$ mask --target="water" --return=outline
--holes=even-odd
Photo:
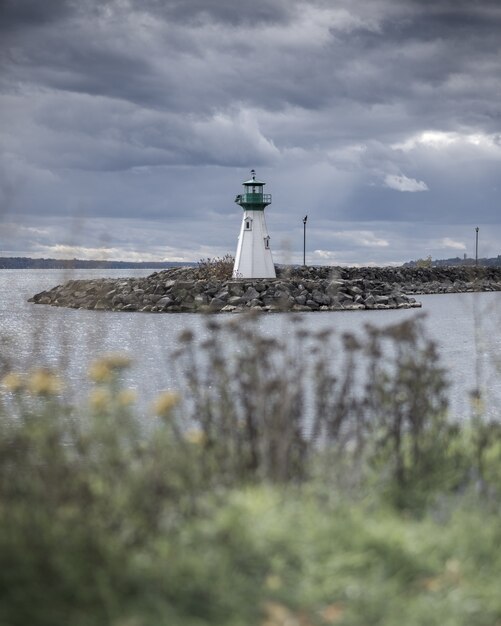
[[[201,342],[207,336],[206,317],[194,314],[148,314],[76,310],[30,304],[26,300],[34,294],[71,278],[142,276],[150,274],[151,270],[74,270],[69,274],[59,270],[0,270],[0,335],[10,338],[8,345],[2,345],[2,352],[24,370],[42,363],[63,370],[73,392],[85,392],[86,373],[90,361],[103,352],[128,352],[134,359],[134,365],[126,376],[126,384],[136,389],[142,398],[151,398],[161,390],[176,387],[176,370],[170,355],[179,345],[178,335],[186,328],[193,330]],[[451,385],[451,414],[465,418],[469,412],[469,392],[479,384],[486,389],[488,396],[488,412],[491,417],[498,414],[501,395],[501,377],[498,373],[498,361],[501,357],[501,332],[500,328],[501,294],[493,293],[421,296],[427,331],[438,343],[442,364],[446,367]],[[361,331],[366,323],[383,326],[416,316],[416,310],[389,310],[382,311],[300,313],[304,326],[310,330],[331,328],[338,332]],[[257,323],[263,333],[288,337],[292,332],[289,317],[283,314],[260,316]],[[234,315],[218,316],[219,320],[234,319]]]

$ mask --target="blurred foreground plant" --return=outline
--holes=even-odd
[[[209,321],[210,338],[201,344],[190,331],[183,334],[181,347],[176,356],[182,375],[185,419],[202,432],[201,455],[205,475],[219,483],[230,484],[244,480],[304,481],[321,460],[323,473],[330,473],[331,478],[354,486],[367,477],[371,469],[377,472],[377,481],[394,493],[396,503],[404,493],[402,505],[407,506],[413,498],[418,507],[423,488],[427,497],[446,483],[449,487],[464,479],[464,469],[455,440],[459,433],[459,425],[448,420],[445,371],[439,364],[435,344],[425,336],[422,317],[383,329],[367,326],[365,336],[344,335],[340,337],[330,330],[307,332],[297,318],[291,315],[287,337],[268,337],[261,332],[252,317],[225,322]]]
[[[70,407],[61,399],[61,380],[52,370],[5,374],[0,397],[0,624],[8,626],[109,626],[222,626],[286,624],[312,625],[419,624],[491,625],[501,620],[501,606],[497,586],[501,560],[494,548],[501,540],[497,512],[477,500],[447,507],[475,463],[461,426],[447,422],[444,375],[432,343],[424,337],[422,321],[378,330],[368,327],[365,337],[337,336],[330,332],[308,333],[291,317],[286,338],[270,337],[259,330],[251,318],[239,318],[227,324],[209,321],[210,338],[203,344],[186,331],[176,360],[182,374],[180,391],[165,391],[151,402],[153,415],[138,417],[132,390],[122,387],[122,375],[131,360],[111,354],[92,364],[89,373],[95,384],[86,406]],[[399,508],[417,501],[423,513],[432,506],[433,519],[402,516],[384,504],[388,492]],[[487,458],[491,480],[498,480],[501,458],[495,449]]]

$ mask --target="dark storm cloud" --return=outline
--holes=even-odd
[[[71,13],[73,9],[72,4],[69,0],[50,0],[46,1],[34,0],[0,0],[0,31],[11,32],[12,30],[23,29],[39,26],[44,23],[58,21]]]
[[[290,8],[294,4],[285,0],[255,0],[249,3],[235,2],[235,0],[184,0],[134,0],[134,6],[139,10],[151,12],[160,17],[182,23],[196,23],[203,22],[208,20],[231,25],[272,23],[286,21],[290,13]]]

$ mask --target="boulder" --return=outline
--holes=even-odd
[[[249,286],[243,295],[243,299],[246,301],[253,300],[251,299],[259,298],[259,293],[257,289],[252,286]]]
[[[156,302],[156,306],[159,308],[166,308],[171,306],[174,302],[172,298],[168,296],[165,296],[161,298]]]

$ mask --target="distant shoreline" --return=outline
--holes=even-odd
[[[61,269],[65,270],[80,269],[149,269],[159,270],[195,266],[199,261],[181,262],[164,261],[160,262],[150,261],[142,262],[126,261],[70,259],[37,258],[23,257],[0,257],[0,269]],[[454,267],[473,268],[477,266],[475,259],[454,257],[456,258],[443,259],[410,261],[394,267],[407,268],[419,268],[423,269],[436,268],[447,268]],[[478,258],[478,267],[491,268],[501,267],[501,255],[491,258]],[[386,266],[382,265],[372,267],[383,268]],[[292,267],[301,267],[299,264]]]
[[[195,262],[143,262],[121,261],[90,260],[76,259],[71,260],[46,258],[36,259],[25,257],[0,257],[0,269],[166,269],[176,267],[184,267],[195,264]]]

